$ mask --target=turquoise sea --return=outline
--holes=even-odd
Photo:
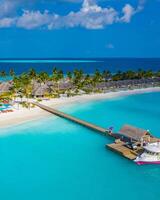
[[[160,197],[160,165],[154,165],[138,166],[131,161],[127,160],[105,148],[105,144],[113,142],[111,138],[105,137],[85,128],[54,116],[51,116],[37,121],[29,122],[16,126],[5,129],[0,129],[0,200],[108,200],[115,200],[119,199],[128,200],[158,200]],[[160,108],[159,104],[160,100],[160,93],[149,93],[122,97],[106,100],[100,100],[65,106],[61,110],[104,127],[114,126],[117,131],[123,124],[128,123],[133,125],[151,130],[153,134],[160,137]]]

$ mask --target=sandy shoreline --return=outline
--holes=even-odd
[[[133,90],[121,91],[105,93],[97,94],[93,94],[77,96],[66,98],[68,97],[58,98],[44,101],[40,102],[45,105],[51,106],[57,108],[63,106],[72,105],[70,104],[77,103],[83,103],[83,102],[96,100],[103,99],[107,99],[136,94],[144,93],[149,92],[160,92],[160,87],[157,87],[153,88],[137,89]],[[17,125],[28,121],[39,120],[37,119],[43,118],[52,114],[50,114],[44,111],[39,108],[33,108],[29,110],[24,108],[20,108],[19,110],[15,109],[13,113],[6,113],[0,114],[0,128],[5,128],[13,125]]]

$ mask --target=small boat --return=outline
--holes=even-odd
[[[154,143],[150,143],[146,144],[143,148],[144,148],[144,151],[139,155],[138,156],[134,161],[135,162],[139,165],[148,164],[160,164],[160,142],[156,142]]]

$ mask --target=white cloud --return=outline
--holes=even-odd
[[[132,17],[135,13],[135,9],[129,4],[127,4],[123,7],[122,11],[124,15],[118,20],[122,22],[129,23],[130,22]]]
[[[50,29],[54,28],[58,27],[73,27],[80,26],[89,29],[100,29],[107,25],[112,24],[116,21],[116,18],[118,14],[117,11],[112,8],[103,8],[97,5],[92,3],[90,4],[88,0],[85,0],[80,11],[76,12],[71,12],[67,15],[63,17],[59,16],[58,15],[57,19],[50,24]]]
[[[16,20],[16,18],[2,18],[4,19],[0,19],[0,28],[7,28],[12,26],[12,24],[13,26]]]
[[[82,4],[82,6],[79,11],[75,12],[72,11],[66,15],[65,16],[56,14],[57,13],[52,13],[46,10],[47,11],[42,12],[38,11],[34,11],[24,10],[21,16],[17,16],[12,18],[8,17],[3,17],[1,20],[0,24],[0,28],[14,26],[26,29],[32,29],[45,27],[51,30],[53,29],[62,28],[82,27],[88,29],[101,29],[109,25],[116,23],[129,23],[134,15],[142,10],[144,6],[144,0],[140,0],[138,5],[136,9],[129,4],[127,4],[123,7],[121,12],[118,11],[111,7],[102,7],[97,4],[94,0],[84,0]],[[10,3],[9,3],[5,5],[5,13],[9,13],[7,12],[12,9]],[[6,0],[6,2],[11,2],[11,0]],[[15,0],[16,3],[20,0]],[[1,10],[1,4],[0,6],[0,12]]]
[[[119,17],[118,21],[128,23],[130,22],[132,17],[139,12],[141,12],[144,8],[144,7],[146,0],[139,0],[138,3],[138,4],[137,8],[132,7],[130,4],[126,4],[123,8],[122,11],[124,15],[120,18]]]
[[[30,11],[25,10],[22,16],[20,16],[17,20],[17,24],[16,22],[17,27],[20,27],[28,29],[33,29],[39,27],[41,27],[49,23],[50,23],[51,20],[49,15],[48,12],[49,11],[44,11],[46,12],[42,13],[39,11],[34,11],[36,12]]]

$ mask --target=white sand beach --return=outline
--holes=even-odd
[[[71,97],[65,97],[57,98],[49,100],[44,100],[40,103],[56,108],[57,108],[61,106],[65,106],[70,105],[74,103],[83,103],[87,101],[105,99],[115,98],[117,97],[130,95],[143,93],[152,92],[160,92],[160,87],[156,87],[152,88],[138,89],[124,91],[110,92],[106,93],[83,95]],[[3,128],[8,127],[13,125],[17,125],[28,121],[38,120],[38,119],[51,115],[45,111],[44,111],[39,108],[34,108],[28,109],[20,107],[19,109],[15,108],[13,113],[1,113],[0,116],[0,128]]]

